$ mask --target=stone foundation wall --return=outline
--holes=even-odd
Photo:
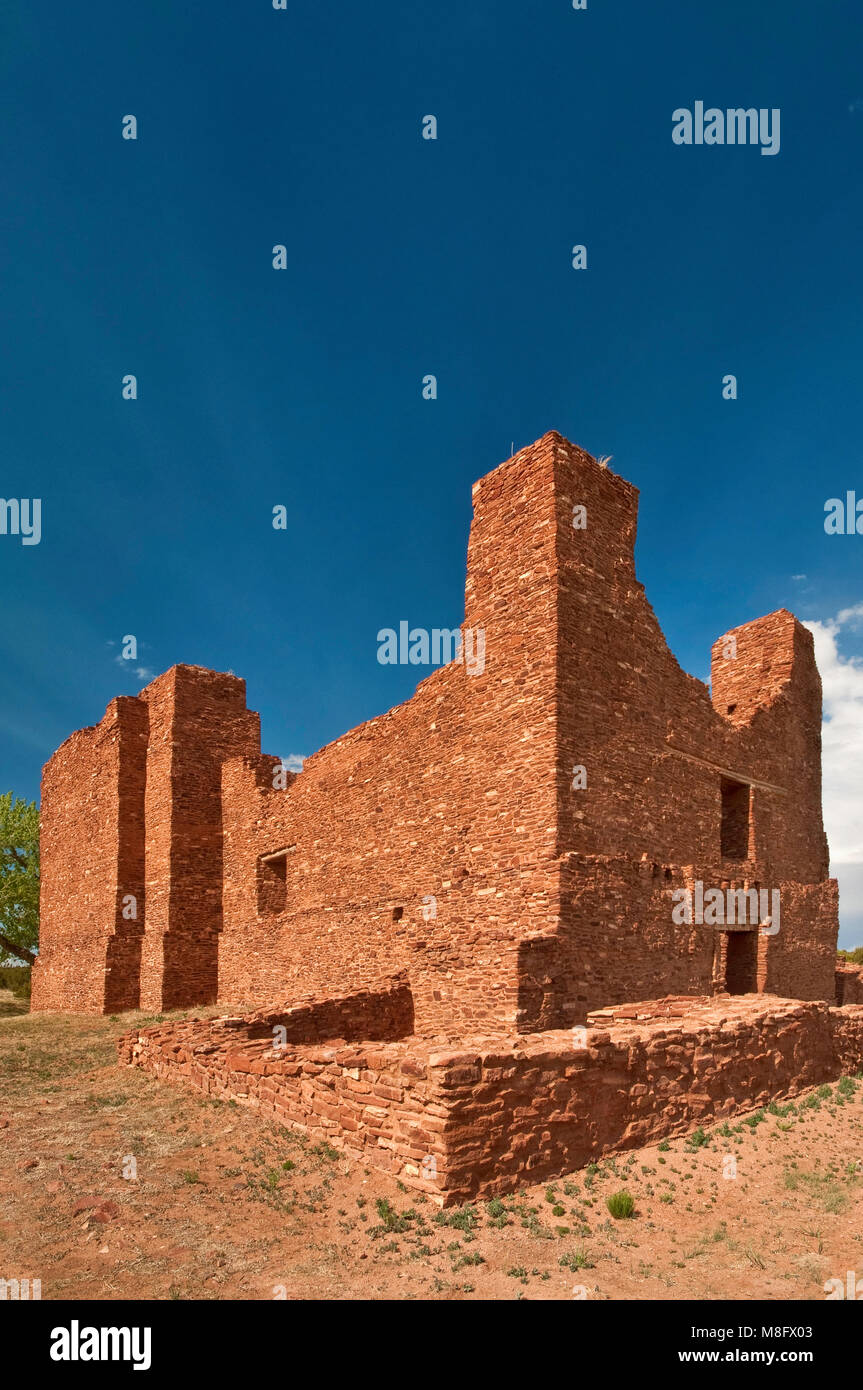
[[[855,966],[847,964],[839,964],[836,968],[836,1001],[837,1005],[850,1004],[863,1004],[863,966]]]
[[[394,976],[379,990],[363,990],[343,997],[298,999],[293,1005],[272,1006],[242,1017],[221,1017],[210,1024],[210,1037],[218,1042],[225,1039],[225,1030],[232,1031],[238,1044],[247,1039],[256,1040],[266,1037],[272,1042],[278,1027],[281,1042],[302,1043],[319,1043],[337,1039],[361,1039],[367,1041],[395,1041],[413,1034],[414,1015],[413,998],[406,976],[402,973]],[[198,1046],[203,1037],[201,1021],[185,1021],[173,1027],[187,1030]]]
[[[131,1031],[119,1041],[120,1060],[168,1080],[185,1081],[206,1093],[253,1105],[288,1125],[296,1126],[447,1204],[508,1193],[522,1184],[559,1176],[615,1150],[639,1146],[764,1104],[863,1067],[863,1007],[744,996],[732,999],[682,999],[611,1010],[609,1025],[528,1035],[473,1039],[455,1046],[414,1036],[391,1042],[353,1041],[343,1037],[321,1042],[321,1032],[340,1023],[337,1014],[327,1020],[310,1000],[294,1032],[316,1036],[313,1043],[294,1037],[283,1050],[274,1050],[270,1019],[289,1016],[289,1011],[264,1011],[245,1020],[187,1021]],[[342,1001],[341,1025],[348,1031],[367,1005]]]
[[[697,1002],[680,1018],[615,1023],[607,1029],[587,1029],[586,1047],[574,1051],[571,1031],[534,1035],[492,1050],[463,1051],[446,1058],[448,1075],[442,1083],[450,1121],[446,1129],[446,1190],[450,1197],[503,1195],[522,1183],[543,1181],[584,1166],[607,1153],[645,1145],[757,1107],[863,1067],[863,1008],[834,1009],[824,1004],[745,997]]]

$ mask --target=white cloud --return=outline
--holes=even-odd
[[[847,928],[856,936],[863,918],[863,798],[860,769],[863,765],[863,657],[842,654],[840,647],[843,636],[863,622],[863,602],[840,611],[835,618],[803,623],[814,635],[816,659],[822,679],[823,695],[822,752],[824,822],[830,848],[832,873],[840,880],[840,919],[843,929],[840,939],[843,945],[856,944],[843,940]]]
[[[287,771],[298,773],[302,772],[304,760],[307,755],[291,754],[280,759]]]
[[[852,950],[863,944],[863,864],[844,864],[833,866],[833,871],[839,882],[840,904],[840,930],[838,944],[840,948]]]
[[[849,608],[842,609],[837,616],[835,622],[840,627],[849,624],[855,627],[858,620],[863,620],[863,603],[859,603]]]
[[[123,655],[122,653],[118,653],[112,658],[114,662],[122,667],[128,673],[133,675],[139,680],[147,682],[154,677],[155,671],[143,665],[134,665],[134,659]],[[108,645],[117,645],[109,641]]]
[[[814,636],[815,654],[823,685],[822,760],[824,820],[831,851],[831,861],[835,863],[863,863],[863,799],[860,770],[863,765],[863,658],[842,654],[839,647],[843,630],[855,627],[863,618],[863,602],[840,611],[834,619],[804,623]]]

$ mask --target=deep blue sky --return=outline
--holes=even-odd
[[[305,754],[410,695],[421,670],[378,665],[376,632],[387,625],[454,626],[461,620],[471,482],[551,427],[612,461],[641,491],[638,571],[678,660],[704,678],[712,639],[731,626],[782,606],[821,622],[861,600],[863,538],[824,535],[824,499],[862,485],[863,12],[857,0],[784,3],[594,0],[580,13],[566,0],[446,0],[422,5],[291,0],[283,13],[267,0],[23,5],[2,15],[2,465],[0,495],[43,498],[43,542],[30,548],[0,536],[0,783],[36,797],[41,765],[73,728],[98,721],[109,698],[146,683],[115,660],[124,633],[138,636],[142,666],[154,674],[182,661],[243,674],[269,752]],[[781,152],[673,145],[671,111],[701,99],[709,105],[781,108]],[[845,659],[861,654],[860,627],[841,636]],[[573,243],[588,244],[589,270],[570,268]],[[139,400],[121,400],[123,374],[138,375]],[[439,118],[438,142],[419,138],[425,113]],[[275,503],[289,507],[288,534],[271,527]],[[271,269],[273,244],[288,246],[289,270]],[[736,373],[741,397],[723,401],[721,378]],[[439,378],[438,401],[420,398],[426,372]],[[138,142],[120,139],[126,113],[139,120]]]

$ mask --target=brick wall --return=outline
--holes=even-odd
[[[412,700],[346,734],[307,760],[302,773],[284,790],[273,790],[274,759],[260,758],[226,764],[223,777],[225,844],[224,930],[220,942],[220,995],[223,999],[272,998],[293,988],[333,989],[371,984],[395,967],[409,970],[420,1030],[513,1027],[518,1010],[518,941],[540,923],[549,928],[557,916],[558,876],[554,839],[556,784],[554,741],[556,563],[553,466],[550,450],[538,450],[496,471],[475,487],[464,626],[486,634],[485,672],[474,675],[455,662],[421,681]],[[261,856],[288,847],[285,911],[266,915],[257,911]]]
[[[706,990],[724,971],[726,946],[711,929],[682,928],[673,924],[668,891],[700,881],[707,887],[764,887],[781,891],[781,932],[762,941],[761,987],[779,995],[830,999],[838,918],[836,883],[828,879],[828,855],[821,817],[820,750],[821,690],[810,633],[784,610],[738,628],[713,645],[712,690],[680,670],[634,572],[637,490],[555,435],[553,439],[560,587],[558,626],[558,843],[561,860],[562,908],[558,925],[556,979],[563,982],[562,1008],[542,1007],[546,1026],[562,1026],[604,1003],[680,990]],[[738,783],[749,805],[744,859],[722,857],[723,784]],[[585,529],[571,525],[576,503],[588,509]],[[573,768],[584,767],[587,787],[573,789]]]
[[[244,681],[199,668],[178,666],[156,679],[137,696],[112,700],[100,725],[79,731],[65,742],[43,770],[41,836],[42,861],[40,951],[33,979],[32,1008],[108,1013],[140,1006],[159,1010],[215,1001],[217,993],[217,943],[221,922],[222,880],[221,769],[224,758],[259,748],[259,717],[246,709]]]
[[[552,432],[475,484],[465,594],[465,630],[485,633],[485,668],[476,675],[455,661],[421,681],[412,699],[344,735],[309,758],[301,775],[274,782],[277,760],[261,754],[257,716],[246,709],[243,681],[194,667],[177,666],[62,748],[46,769],[42,968],[37,1007],[175,1007],[219,1001],[254,1006],[310,992],[335,995],[377,987],[398,969],[409,974],[417,1032],[450,1036],[569,1027],[599,1005],[674,991],[700,993],[726,988],[735,945],[710,928],[674,924],[671,893],[694,882],[781,889],[781,933],[755,942],[757,988],[806,999],[833,998],[837,908],[820,811],[820,686],[810,635],[785,611],[739,627],[713,647],[713,695],[674,661],[634,571],[637,489]],[[118,920],[116,900],[136,887],[144,908],[135,925]],[[85,865],[78,850],[79,830],[94,851]],[[586,507],[586,527],[573,527],[573,507]],[[586,787],[573,788],[573,768],[585,768]]]
[[[863,966],[855,966],[844,963],[839,963],[836,968],[836,1001],[838,1005],[849,1004],[863,1004]]]
[[[139,697],[149,707],[149,735],[145,808],[146,830],[146,926],[142,949],[140,1003],[142,1008],[169,1009],[215,1002],[218,992],[218,937],[222,924],[222,842],[221,765],[226,758],[258,750],[260,743],[259,716],[246,709],[244,680],[195,667],[177,666],[150,684]]]
[[[467,1040],[455,1048],[415,1037],[385,1043],[334,1037],[322,1043],[314,1003],[307,1003],[304,1023],[295,1031],[316,1041],[293,1040],[277,1054],[265,1019],[192,1021],[133,1030],[119,1041],[120,1058],[162,1079],[190,1084],[211,1096],[236,1099],[326,1141],[445,1204],[504,1194],[523,1184],[558,1177],[604,1155],[679,1134],[860,1069],[863,1064],[863,1009],[750,995],[732,1000],[681,1000],[662,1010],[651,1004],[587,1031],[577,1047],[572,1031]],[[343,1000],[341,1027],[350,1030],[350,1003]]]
[[[111,702],[99,725],[78,731],[61,746],[43,770],[41,817],[40,951],[32,975],[32,1009],[99,1013],[137,1006],[136,981],[144,913],[139,909],[135,918],[122,916],[127,893],[144,903],[144,793],[147,740],[147,709],[135,698],[121,697]]]

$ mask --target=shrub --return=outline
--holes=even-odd
[[[587,1253],[582,1247],[576,1250],[563,1255],[559,1259],[559,1265],[574,1272],[581,1269],[592,1268],[594,1267]]]
[[[399,1215],[386,1198],[379,1198],[375,1202],[377,1213],[381,1221],[381,1226],[375,1229],[379,1232],[391,1232],[400,1233],[409,1229],[410,1214]]]
[[[614,1219],[627,1219],[633,1216],[635,1208],[634,1198],[627,1191],[621,1191],[610,1196],[606,1200],[606,1205],[609,1212]]]
[[[19,998],[29,998],[31,991],[31,968],[27,966],[0,966],[0,989],[9,990]]]

